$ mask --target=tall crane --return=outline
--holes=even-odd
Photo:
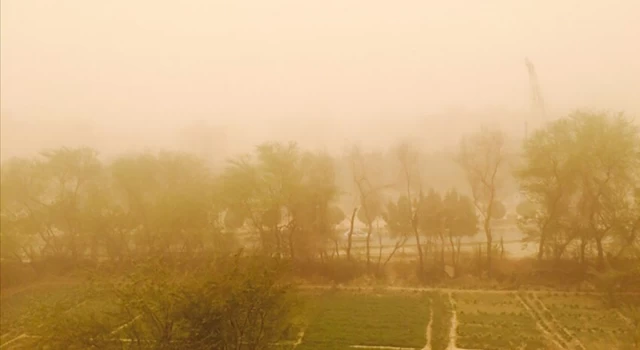
[[[529,79],[530,84],[531,104],[532,112],[531,116],[538,122],[546,119],[546,111],[544,102],[538,80],[534,65],[532,63],[528,58],[525,58],[525,64],[527,68]],[[529,125],[528,120],[525,123],[525,140],[528,136],[528,129]]]

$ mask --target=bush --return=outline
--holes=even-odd
[[[44,317],[40,319],[53,320],[38,330],[40,346],[71,349],[124,347],[131,348],[194,349],[236,349],[240,345],[247,349],[262,349],[278,341],[284,336],[295,314],[296,307],[294,289],[287,280],[288,266],[277,259],[257,256],[246,257],[239,255],[215,260],[188,271],[178,269],[159,260],[149,261],[134,272],[105,289],[103,284],[95,284],[103,306],[96,311],[88,310],[60,313],[60,308],[55,306],[47,310],[50,316],[57,314],[57,318]],[[105,311],[111,304],[116,304],[113,312]]]

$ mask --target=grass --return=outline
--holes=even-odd
[[[464,348],[503,349],[546,349],[541,332],[536,328],[536,321],[519,302],[515,294],[464,293],[453,294],[457,304],[458,330],[457,346]]]
[[[304,296],[307,303],[306,318],[308,323],[303,342],[299,349],[305,350],[312,349],[346,349],[353,345],[374,345],[422,348],[426,341],[425,335],[429,317],[430,293],[422,292],[405,292],[401,293],[379,292],[365,292],[359,293],[339,291],[309,294]]]
[[[305,334],[298,349],[305,350],[324,349],[348,349],[354,345],[390,346],[422,349],[425,345],[427,324],[432,313],[431,334],[431,347],[435,350],[447,349],[452,316],[456,312],[458,322],[456,345],[461,348],[480,349],[546,349],[545,336],[540,330],[540,317],[545,320],[547,331],[554,332],[568,342],[578,339],[587,349],[635,349],[634,330],[630,324],[640,303],[638,296],[620,296],[620,303],[633,304],[636,308],[608,309],[600,296],[558,292],[524,293],[528,304],[539,311],[534,317],[525,309],[515,293],[454,292],[452,304],[447,293],[427,291],[387,291],[381,290],[348,291],[332,290],[302,291],[299,297],[302,307],[302,315],[288,334],[289,340],[294,341],[303,329]],[[85,293],[75,286],[57,286],[53,288],[40,287],[30,289],[1,298],[0,345],[24,333],[37,335],[39,327],[47,327],[65,320],[65,316],[100,317],[112,330],[123,324],[122,320],[111,315],[118,310],[110,295],[99,292]],[[7,348],[33,348],[34,339],[23,338]],[[57,305],[56,309],[43,309],[42,305]]]
[[[78,293],[79,289],[77,286],[57,286],[55,289],[48,286],[38,286],[11,295],[0,299],[0,342],[3,343],[10,338],[15,337],[23,333],[28,329],[32,329],[43,322],[43,313],[46,305],[58,304],[62,308],[66,308],[70,309],[82,301],[83,295]]]
[[[601,297],[594,295],[578,295],[571,293],[548,292],[539,294],[538,298],[553,316],[557,322],[589,349],[635,349],[633,342],[634,331],[618,313],[615,309],[607,308]]]

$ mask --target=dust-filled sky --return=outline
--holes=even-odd
[[[84,144],[109,150],[157,146],[170,147],[191,142],[182,129],[196,120],[227,127],[226,141],[234,149],[266,139],[295,138],[314,147],[329,143],[335,150],[355,140],[376,146],[400,137],[417,137],[439,146],[454,144],[460,133],[494,118],[509,130],[520,130],[520,121],[530,110],[529,82],[523,59],[528,56],[536,67],[547,108],[553,117],[577,108],[599,108],[640,115],[640,0],[544,0],[430,1],[332,0],[312,1],[290,0],[187,0],[1,0],[1,86],[2,154],[8,155],[61,144]]]

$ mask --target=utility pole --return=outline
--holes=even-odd
[[[531,61],[527,58],[525,58],[525,65],[526,65],[529,78],[530,88],[532,116],[536,125],[541,121],[544,121],[546,118],[546,110],[544,101],[536,72],[535,67]],[[529,128],[529,122],[528,117],[524,124],[525,140],[528,138]]]

